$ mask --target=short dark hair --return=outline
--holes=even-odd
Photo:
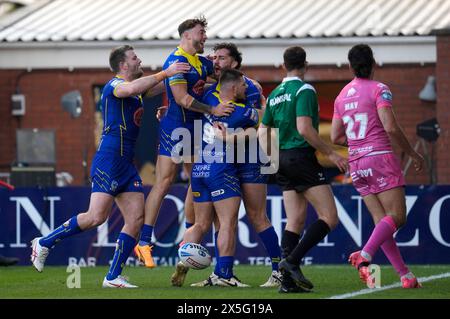
[[[356,77],[361,78],[369,78],[371,74],[373,67],[375,63],[372,50],[369,45],[365,44],[360,44],[353,46],[350,50],[348,54],[348,59],[352,68],[353,68]]]
[[[242,72],[236,69],[228,68],[222,70],[220,75],[219,82],[221,85],[222,86],[228,84],[232,82],[236,82],[240,79],[242,78],[243,74]]]
[[[205,17],[204,16],[200,16],[193,19],[189,19],[184,21],[179,25],[178,30],[179,36],[181,37],[184,32],[193,28],[197,25],[200,25],[205,28],[207,27],[207,21]]]
[[[125,60],[126,52],[130,50],[134,50],[133,46],[127,45],[123,45],[112,49],[112,50],[110,54],[109,61],[110,66],[113,72],[119,72],[120,70],[119,66],[120,62],[124,62]]]
[[[229,53],[229,54],[237,63],[236,69],[238,69],[241,67],[242,59],[242,53],[240,52],[235,44],[230,42],[229,43],[223,42],[224,43],[219,43],[215,45],[214,44],[213,51],[216,51],[222,49],[227,49]]]
[[[293,46],[286,49],[283,56],[284,62],[285,68],[286,66],[287,71],[291,71],[295,69],[301,69],[305,66],[306,60],[306,53],[302,47],[298,46]]]

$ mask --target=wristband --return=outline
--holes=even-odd
[[[162,71],[161,71],[155,74],[154,75],[157,81],[160,82],[167,78],[167,74],[164,70]]]

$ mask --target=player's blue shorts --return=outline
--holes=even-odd
[[[233,164],[219,164],[215,163],[211,164],[195,163],[192,169],[191,185],[192,189],[194,202],[213,202],[237,196],[241,198],[241,189],[239,180],[237,176],[237,171]]]
[[[256,163],[237,163],[239,164],[235,164],[235,165],[237,169],[237,175],[241,184],[251,183],[254,184],[266,184],[268,179],[268,175],[262,174],[261,175],[261,170],[262,164]]]
[[[190,151],[190,155],[194,156],[194,124],[193,120],[186,122],[174,119],[166,115],[160,122],[159,135],[159,147],[158,154],[161,155],[171,157],[175,154],[175,156],[189,156],[188,152]],[[172,133],[177,129],[184,129],[185,130],[179,130],[178,134],[176,134],[172,139]],[[200,135],[201,133],[201,125],[200,127]]]
[[[126,192],[143,192],[142,181],[133,163],[128,159],[117,155],[113,153],[101,152],[97,152],[93,160],[91,168],[92,188],[92,192],[100,192],[109,194],[113,196],[116,196],[121,193]]]

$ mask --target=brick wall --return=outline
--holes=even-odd
[[[450,29],[437,32],[437,54],[436,75],[437,97],[437,103],[436,107],[437,119],[440,125],[441,133],[437,143],[436,157],[437,175],[438,184],[450,184]]]
[[[20,78],[18,85],[20,92],[26,96],[26,115],[18,118],[11,115],[11,106],[10,97],[15,91],[17,79],[21,71],[0,70],[0,113],[4,124],[0,128],[0,137],[1,145],[0,160],[1,170],[6,171],[8,166],[16,159],[16,149],[15,134],[17,128],[31,128],[54,129],[56,136],[56,172],[67,171],[75,177],[74,184],[79,185],[83,184],[84,170],[82,165],[84,150],[88,151],[88,165],[90,165],[92,157],[95,151],[93,130],[94,126],[94,114],[95,108],[92,87],[97,84],[103,84],[109,80],[111,73],[106,70],[75,71],[71,72],[64,70],[38,70],[23,74]],[[71,90],[81,90],[83,101],[82,115],[76,119],[72,119],[69,113],[63,110],[60,103],[61,96]]]
[[[20,89],[27,99],[26,114],[21,120],[20,128],[52,128],[56,130],[57,144],[57,172],[67,171],[75,177],[74,184],[79,185],[83,183],[84,174],[82,164],[84,148],[88,146],[88,167],[95,151],[94,134],[94,102],[92,89],[93,85],[104,84],[110,79],[112,73],[106,70],[76,70],[72,72],[65,70],[36,70],[22,76],[19,83]],[[435,72],[435,65],[387,65],[377,68],[375,78],[389,85],[394,95],[395,112],[412,145],[416,142],[415,128],[418,123],[436,116],[436,106],[423,103],[418,98],[418,94],[425,84],[427,77]],[[11,115],[10,95],[15,91],[17,77],[21,71],[11,70],[0,70],[0,113],[4,124],[0,128],[0,171],[7,171],[11,162],[15,160],[16,147],[15,142],[15,132],[19,125],[18,119]],[[326,66],[316,67],[312,66],[307,75],[307,81],[315,82],[324,81],[351,81],[351,75],[347,67]],[[84,103],[82,115],[74,120],[60,105],[60,99],[63,94],[76,89],[81,91]],[[242,69],[247,75],[263,83],[272,83],[281,81],[283,74],[281,68],[254,67]],[[448,69],[437,74],[438,90],[448,93],[450,77],[448,73],[449,53],[449,41],[448,36],[445,41],[438,42],[438,46],[447,48],[439,55],[438,62],[443,60]],[[450,159],[447,144],[440,144],[437,157],[440,183],[450,183],[450,174],[447,163]],[[448,135],[449,94],[439,97],[438,108],[441,126],[446,118]],[[410,169],[407,176],[407,182],[413,184],[429,184],[429,178],[425,172],[417,175]],[[441,137],[440,142],[445,139]]]

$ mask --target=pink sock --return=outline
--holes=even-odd
[[[406,275],[409,271],[408,267],[405,264],[398,247],[393,237],[391,237],[391,238],[385,241],[381,246],[382,249],[384,253],[400,277]]]
[[[385,241],[393,238],[393,235],[397,228],[393,219],[391,216],[384,216],[381,220],[375,227],[368,241],[364,247],[363,246],[363,251],[369,254],[373,258],[376,252],[379,248]]]

